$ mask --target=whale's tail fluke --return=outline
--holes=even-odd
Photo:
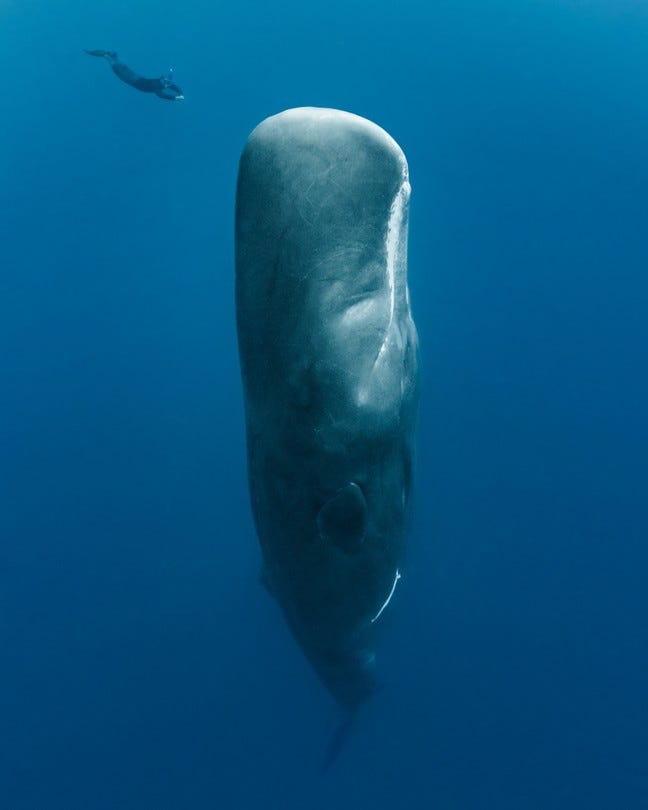
[[[356,716],[355,711],[350,711],[345,714],[330,740],[328,746],[325,759],[322,768],[322,774],[326,774],[330,769],[337,759],[341,751],[346,744],[350,736],[353,726],[353,722]]]

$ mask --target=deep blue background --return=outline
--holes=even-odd
[[[289,3],[134,0],[0,0],[0,767],[0,807],[4,810],[124,810],[148,808],[476,808],[648,808],[648,427],[648,9],[643,2],[550,0]],[[319,772],[327,739],[337,724],[337,710],[308,667],[257,578],[260,558],[249,511],[233,311],[233,199],[238,156],[249,130],[268,114],[302,104],[340,107],[374,119],[396,138],[409,158],[413,190],[410,238],[410,291],[421,340],[423,375],[416,513],[408,563],[390,612],[379,661],[386,688],[365,710],[343,755],[326,779]],[[173,65],[187,101],[175,105],[132,91],[80,48],[115,48],[131,66],[153,76]]]

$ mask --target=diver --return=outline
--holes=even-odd
[[[169,70],[168,75],[153,79],[146,78],[138,75],[119,59],[118,55],[115,51],[103,50],[90,50],[84,49],[88,55],[105,58],[109,63],[114,73],[123,81],[141,92],[152,93],[165,100],[181,100],[185,98],[180,87],[173,82],[173,71]]]

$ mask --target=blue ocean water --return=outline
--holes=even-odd
[[[0,259],[0,808],[8,810],[187,808],[401,808],[512,809],[648,808],[648,553],[647,465],[648,233],[648,8],[640,2],[589,0],[462,0],[328,3],[93,0],[1,0]],[[415,517],[408,558],[378,657],[384,688],[364,710],[343,754],[325,778],[320,773],[325,748],[340,716],[288,633],[279,611],[258,583],[260,558],[248,504],[241,395],[233,313],[233,205],[238,156],[249,131],[267,115],[299,105],[333,106],[367,116],[391,132],[408,156],[411,176],[410,285],[423,365]],[[81,48],[115,48],[132,67],[155,77],[172,65],[187,100],[172,104],[133,91]]]

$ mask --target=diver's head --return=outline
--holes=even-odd
[[[156,94],[161,98],[168,100],[184,100],[184,95],[182,89],[176,84],[170,81],[162,79],[162,86]]]

